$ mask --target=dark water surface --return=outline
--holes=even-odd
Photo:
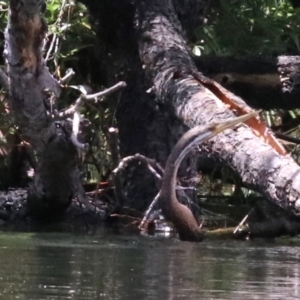
[[[208,241],[198,244],[178,241],[174,239],[106,234],[102,232],[92,235],[78,235],[67,233],[30,233],[0,232],[0,299],[114,299],[142,300],[147,299],[244,299],[300,299],[300,267],[299,262],[300,248],[296,246],[284,246],[261,242]]]

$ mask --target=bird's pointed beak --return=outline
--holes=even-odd
[[[258,110],[260,111],[255,111],[238,117],[228,121],[215,125],[214,131],[215,133],[219,133],[225,130],[226,129],[231,128],[240,123],[244,122],[253,117],[259,114],[262,111]]]

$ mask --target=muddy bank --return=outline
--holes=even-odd
[[[82,206],[77,199],[72,199],[70,206],[66,210],[64,214],[60,216],[50,216],[47,220],[33,218],[27,208],[27,189],[10,189],[7,191],[0,191],[0,229],[7,229],[30,230],[37,230],[41,228],[49,228],[65,230],[86,230],[97,226],[104,223],[111,210],[111,206],[103,201],[90,196],[88,200],[90,204],[90,208],[86,208],[83,204]]]

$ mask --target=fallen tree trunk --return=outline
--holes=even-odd
[[[171,0],[157,1],[142,1],[136,4],[138,12],[138,19],[140,38],[140,56],[145,66],[145,71],[153,83],[152,91],[156,96],[157,101],[162,104],[189,128],[214,121],[218,122],[233,117],[233,112],[213,93],[195,79],[191,74],[197,71],[185,41],[182,36],[181,27],[177,19]],[[297,213],[300,205],[299,197],[300,193],[300,168],[290,157],[280,155],[271,147],[255,136],[249,127],[243,126],[236,130],[229,130],[223,134],[218,135],[212,142],[206,144],[201,150],[206,153],[224,161],[228,164],[240,175],[243,182],[250,187],[258,191],[268,198],[286,209],[290,208]],[[173,76],[180,71],[180,76]]]
[[[119,1],[121,0],[95,2],[90,0],[83,0],[90,11],[99,42],[102,46],[97,49],[103,79],[100,83],[109,84],[116,78],[127,81],[128,87],[123,93],[118,103],[117,116],[122,157],[138,153],[154,159],[158,162],[164,164],[174,144],[186,130],[197,125],[223,121],[235,115],[212,91],[193,76],[198,71],[188,46],[171,0]],[[255,136],[250,128],[242,126],[235,130],[227,131],[201,147],[201,154],[227,163],[241,178],[245,185],[261,193],[278,205],[298,211],[300,189],[299,166],[288,156],[280,155],[270,146]],[[145,177],[145,172],[136,165],[134,170],[127,171],[127,196],[136,209],[145,209],[158,191],[155,182]],[[181,171],[181,175],[193,174],[193,162],[189,161]]]

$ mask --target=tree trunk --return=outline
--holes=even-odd
[[[110,84],[116,80],[125,80],[128,85],[119,102],[117,114],[122,156],[140,153],[164,163],[176,140],[189,128],[211,122],[219,122],[234,117],[234,113],[211,91],[203,85],[192,75],[198,72],[187,44],[172,1],[168,0],[151,0],[138,1],[104,0],[99,2],[84,0],[90,11],[99,40],[98,55],[103,76],[107,81],[102,83]],[[298,211],[300,190],[300,168],[290,157],[280,155],[270,146],[254,135],[248,126],[241,126],[237,129],[226,131],[201,147],[201,153],[225,162],[238,173],[245,184],[283,207]],[[128,172],[129,185],[127,192],[133,202],[135,198],[143,208],[156,192],[154,182],[146,181],[141,171],[134,173]]]
[[[9,19],[5,37],[6,42],[5,53],[9,83],[10,104],[17,124],[25,140],[30,143],[36,152],[38,163],[33,181],[28,190],[28,206],[32,214],[44,219],[46,217],[55,217],[63,213],[70,201],[76,184],[80,184],[78,176],[77,161],[77,151],[71,141],[71,129],[65,121],[55,122],[46,107],[47,90],[58,96],[60,91],[59,85],[49,72],[42,57],[42,44],[47,27],[42,16],[45,6],[45,1],[19,0],[10,0]]]

